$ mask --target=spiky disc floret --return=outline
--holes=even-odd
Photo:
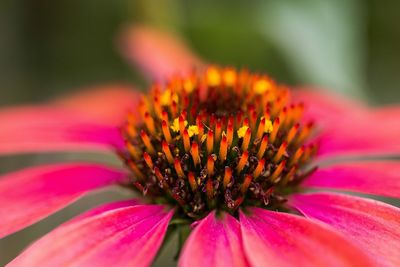
[[[289,190],[294,190],[299,181],[304,177],[303,168],[315,151],[315,145],[304,145],[311,132],[312,124],[301,126],[300,121],[303,110],[303,104],[291,104],[289,90],[285,87],[277,84],[265,75],[252,74],[245,70],[237,71],[231,68],[222,69],[211,65],[206,70],[184,77],[175,77],[164,86],[154,85],[148,95],[144,96],[138,108],[139,119],[133,119],[133,113],[129,116],[127,124],[124,128],[127,151],[120,152],[132,172],[135,188],[155,201],[177,204],[185,214],[193,218],[205,216],[210,210],[221,209],[234,213],[240,205],[263,206],[269,208],[278,208]]]

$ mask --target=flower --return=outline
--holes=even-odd
[[[206,67],[179,42],[169,36],[144,28],[137,28],[126,37],[132,45],[123,47],[128,55],[163,83],[155,84],[145,96],[123,87],[105,88],[40,106],[12,107],[0,111],[0,153],[4,155],[16,153],[85,150],[111,151],[119,156],[122,165],[113,167],[97,163],[83,162],[55,164],[35,167],[4,175],[0,180],[0,237],[7,236],[32,224],[59,210],[90,191],[117,184],[141,193],[143,198],[104,204],[68,221],[36,242],[11,262],[8,266],[149,266],[154,259],[170,226],[191,223],[193,228],[179,256],[179,266],[400,266],[400,210],[394,206],[362,197],[327,191],[333,190],[400,198],[400,162],[386,157],[400,154],[399,121],[400,110],[397,106],[371,109],[358,102],[334,95],[304,89],[292,91],[264,75],[215,66]],[[197,71],[191,72],[193,66],[197,66]]]

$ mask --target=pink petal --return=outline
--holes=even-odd
[[[84,89],[73,95],[70,95],[56,101],[54,104],[65,107],[90,120],[90,121],[104,125],[120,126],[126,121],[126,117],[128,112],[136,108],[140,94],[134,88],[121,85],[110,85],[106,86],[97,87],[90,89]]]
[[[74,201],[88,191],[116,183],[126,181],[126,173],[122,171],[97,164],[59,164],[54,165],[35,167],[12,173],[7,174],[0,178],[0,217],[2,221],[0,225],[0,238],[13,233],[38,221],[61,209]]]
[[[388,106],[380,107],[376,109],[374,109],[374,113],[376,114],[376,118],[378,118],[380,122],[380,120],[391,120],[394,122],[399,120],[400,116],[400,106],[398,105],[390,105],[392,106]]]
[[[124,207],[113,210],[106,211],[102,213],[70,223],[64,224],[35,243],[8,265],[11,266],[149,266],[153,260],[163,240],[170,220],[172,216],[172,212],[164,212],[164,206],[158,205],[139,205],[131,207]]]
[[[212,212],[198,224],[187,240],[179,260],[179,266],[182,267],[188,266],[193,267],[200,266],[239,266],[248,266],[247,262],[243,253],[242,243],[240,233],[240,227],[238,222],[235,218],[228,214],[224,213],[221,218],[216,218],[215,212]]]
[[[123,148],[124,144],[121,134],[117,126],[107,126],[96,124],[80,117],[76,114],[67,109],[41,106],[31,107],[22,107],[8,108],[0,111],[0,123],[1,127],[0,136],[0,154],[7,154],[11,153],[47,151],[90,149],[97,149],[106,150]]]
[[[302,185],[305,187],[339,189],[349,191],[386,196],[391,197],[400,198],[400,162],[396,161],[363,161],[359,162],[340,163],[327,167],[319,169],[304,181]]]
[[[244,247],[247,258],[252,266],[278,266],[282,267],[291,266],[372,266],[365,254],[344,237],[325,225],[295,215],[279,212],[273,212],[258,208],[250,209],[251,215],[246,215],[240,212],[240,222]]]
[[[332,129],[324,132],[319,141],[320,146],[318,151],[320,159],[342,156],[375,156],[396,155],[400,154],[400,127],[399,121],[387,120],[377,120],[374,113],[368,113],[370,114],[358,119],[345,119],[336,125],[336,129]]]
[[[124,200],[116,202],[108,203],[101,205],[81,214],[78,216],[70,220],[68,223],[70,223],[85,219],[91,217],[95,216],[107,211],[125,207],[139,205],[140,201],[137,199],[131,199],[127,200]]]
[[[400,136],[400,124],[398,123],[400,113],[398,107],[383,108],[375,109],[369,108],[351,98],[338,95],[331,92],[305,89],[302,89],[293,91],[293,102],[305,102],[305,112],[304,116],[306,121],[315,121],[318,129],[321,134],[319,138],[319,155],[320,159],[342,156],[371,156],[394,155],[400,154],[400,139],[396,137]]]
[[[366,111],[366,107],[359,102],[348,97],[326,90],[315,88],[300,88],[292,92],[292,102],[297,103],[303,102],[305,106],[304,117],[306,121],[315,121],[319,127],[326,129],[335,128],[340,121],[349,116],[363,116]]]
[[[194,68],[201,65],[199,58],[187,47],[185,46],[184,42],[174,35],[170,33],[164,32],[145,26],[137,26],[125,30],[122,37],[122,51],[129,60],[139,65],[151,78],[159,81],[163,81],[172,75],[181,74],[186,74]]]
[[[377,266],[400,266],[400,209],[374,200],[359,198],[359,197],[329,193],[316,193],[312,194],[298,194],[293,196],[290,200],[290,204],[308,217],[317,219],[331,225],[340,231],[366,252],[370,254],[372,259],[376,261]]]

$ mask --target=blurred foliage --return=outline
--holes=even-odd
[[[363,6],[355,0],[325,1],[315,0],[306,0],[304,1],[268,1],[260,11],[260,28],[264,33],[266,38],[271,40],[282,52],[286,60],[291,66],[294,73],[299,80],[314,84],[320,84],[336,90],[360,96],[365,85],[365,81],[362,66],[365,55],[365,38],[362,26],[364,21]]]
[[[144,23],[181,33],[198,53],[212,62],[237,66],[246,66],[254,70],[267,72],[277,79],[290,84],[312,84],[358,96],[368,96],[371,103],[395,102],[400,99],[398,70],[400,66],[400,31],[397,25],[397,11],[400,5],[397,1],[387,1],[383,4],[377,1],[342,0],[326,1],[321,0],[243,1],[210,1],[167,0],[163,1],[95,0],[84,1],[70,0],[51,1],[47,0],[26,1],[18,0],[3,0],[0,5],[0,84],[2,92],[0,104],[43,100],[64,91],[70,91],[85,86],[114,81],[138,82],[141,76],[120,57],[115,44],[115,37],[121,26],[127,23]]]
[[[0,4],[0,105],[41,101],[87,86],[111,82],[125,82],[145,85],[144,78],[121,57],[116,47],[115,38],[121,27],[129,23],[149,24],[164,29],[180,33],[194,50],[211,62],[236,66],[245,66],[256,71],[265,71],[280,81],[293,85],[312,84],[364,98],[373,104],[394,103],[400,101],[400,30],[398,19],[399,1],[357,0],[263,0],[243,1],[222,0],[218,1],[168,0],[159,1],[133,0],[57,0],[2,0]],[[102,195],[95,195],[79,202],[66,210],[0,242],[0,266],[7,262],[29,243],[74,214],[97,203],[99,199],[107,199]],[[24,156],[2,159],[1,172],[50,160],[48,156],[35,158]],[[160,267],[165,263],[163,254],[170,255],[171,248],[166,248],[158,260]],[[66,160],[61,155],[52,160]]]

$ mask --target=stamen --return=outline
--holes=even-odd
[[[277,117],[274,121],[273,125],[273,129],[270,135],[270,142],[273,143],[274,143],[280,126],[280,119],[278,118]]]
[[[236,169],[239,174],[243,169],[245,165],[247,162],[249,155],[248,151],[244,151],[237,165]]]
[[[289,90],[285,87],[277,84],[266,75],[253,74],[245,70],[237,71],[231,68],[222,68],[211,66],[199,72],[195,72],[183,77],[175,76],[164,84],[155,84],[147,95],[142,98],[134,113],[128,113],[126,123],[121,126],[121,133],[125,140],[126,148],[117,152],[132,173],[132,189],[141,192],[152,203],[175,205],[179,216],[183,214],[194,220],[203,219],[212,209],[223,210],[235,216],[240,205],[248,205],[280,210],[288,192],[296,191],[300,181],[310,174],[306,166],[317,150],[317,146],[309,140],[313,133],[313,124],[302,125],[301,119],[304,108],[302,103],[292,103]]]
[[[256,168],[253,173],[254,178],[256,178],[260,175],[264,168],[265,163],[265,159],[263,159],[259,161]]]
[[[180,178],[184,178],[185,176],[185,175],[182,169],[180,161],[178,158],[175,158],[174,161],[174,166],[177,173]]]
[[[128,125],[126,128],[126,130],[128,134],[129,137],[133,138],[137,136],[137,132],[135,128],[134,129],[133,125]]]
[[[136,160],[140,158],[140,153],[138,149],[129,142],[126,142],[126,146],[130,154],[131,155],[132,155],[135,160],[136,158]]]
[[[285,152],[288,145],[289,144],[285,141],[284,141],[279,148],[277,153],[275,155],[273,159],[273,160],[276,164],[282,157]]]
[[[172,142],[172,138],[169,130],[168,124],[164,119],[162,122],[162,128],[163,134],[167,142],[170,143]]]
[[[289,166],[291,166],[295,163],[299,161],[305,150],[305,147],[303,146],[299,148],[292,157],[289,162]]]
[[[173,101],[171,106],[171,110],[172,116],[175,118],[176,117],[178,113],[178,109],[177,104],[175,101]]]
[[[233,119],[231,116],[228,121],[227,132],[227,143],[229,147],[231,146],[233,139]]]
[[[187,129],[184,129],[183,133],[183,137],[184,147],[185,151],[188,152],[190,151],[190,139]]]
[[[290,144],[294,138],[298,130],[300,125],[297,122],[290,130],[287,136],[287,143]]]
[[[244,151],[248,149],[251,137],[251,129],[249,128],[247,128],[246,132],[243,138],[242,147],[241,147],[243,151]]]
[[[141,171],[139,169],[134,162],[130,161],[129,160],[128,165],[138,179],[143,181],[145,178]]]
[[[234,86],[236,82],[237,76],[235,71],[231,69],[225,69],[223,73],[223,77],[224,85],[230,87]]]
[[[150,169],[153,169],[153,165],[154,167],[152,160],[150,156],[147,152],[144,152],[143,155],[143,157],[146,163]]]
[[[312,127],[313,127],[313,123],[311,122],[307,124],[306,127],[303,128],[300,132],[299,136],[296,141],[296,144],[300,144],[300,143],[304,142],[305,139],[310,135]]]
[[[253,89],[257,94],[262,94],[271,89],[272,86],[271,85],[266,79],[261,79],[257,81],[256,81],[253,86],[254,86]]]
[[[244,181],[241,188],[241,193],[244,194],[245,194],[248,189],[249,186],[253,178],[250,174],[246,174],[245,177]]]
[[[155,134],[155,130],[154,121],[153,119],[148,112],[146,112],[144,118],[144,119],[146,126],[150,133],[154,135]]]
[[[157,97],[155,97],[154,102],[154,108],[157,115],[157,116],[161,117],[159,116],[162,116],[162,108],[160,99]],[[147,109],[148,110],[150,109],[148,104]]]
[[[262,118],[260,121],[257,132],[256,137],[258,139],[262,138],[263,134],[264,134],[265,126],[265,118]]]
[[[153,155],[155,154],[155,150],[152,144],[151,143],[150,139],[146,132],[143,129],[141,132],[141,137],[144,144],[145,145],[148,152]]]
[[[215,140],[217,144],[220,140],[222,131],[222,123],[221,119],[218,119],[216,124],[215,131]]]
[[[197,143],[195,142],[193,142],[191,148],[191,150],[190,150],[193,160],[195,166],[199,165],[200,163],[199,148]]]
[[[232,177],[232,172],[231,168],[230,168],[226,166],[225,169],[223,181],[223,187],[226,188],[231,181]]]
[[[165,179],[164,178],[161,173],[158,167],[155,167],[154,170],[154,172],[158,180],[161,182]]]
[[[189,172],[188,175],[188,177],[189,183],[193,192],[196,192],[197,190],[197,186],[198,188],[195,177],[193,172]]]
[[[208,154],[212,154],[213,153],[214,143],[214,134],[212,130],[209,130],[207,134],[207,152]]]
[[[274,181],[274,183],[278,181],[277,178],[279,177],[283,170],[286,164],[286,161],[282,161],[277,167],[273,173],[270,178],[273,183]]]
[[[207,82],[209,86],[214,87],[220,85],[221,81],[221,77],[218,70],[214,67],[209,67],[207,70],[206,76],[207,78]]]
[[[204,125],[203,125],[201,120],[199,120],[201,119],[197,120],[198,133],[198,140],[199,142],[202,138],[204,134]]]
[[[213,176],[214,174],[214,157],[211,155],[208,156],[207,165],[207,171],[209,176]]]
[[[287,109],[285,106],[282,111],[282,113],[281,111],[279,117],[280,125],[283,127],[285,127],[287,120]]]
[[[257,154],[257,158],[260,159],[263,157],[267,147],[268,143],[268,137],[269,136],[265,135],[262,140],[260,146],[259,150]]]
[[[185,125],[185,120],[182,114],[181,116],[180,114],[179,119],[179,130],[182,135],[183,131],[184,133],[185,127],[187,125],[187,121]]]
[[[165,111],[165,109],[163,112],[162,110],[162,115],[161,119],[167,123],[168,126],[168,124],[169,119],[168,112]]]
[[[297,165],[293,166],[287,174],[283,177],[282,182],[285,186],[289,181],[290,183],[291,179],[294,179],[295,174],[298,169]]]
[[[207,181],[206,186],[206,190],[207,196],[209,200],[212,199],[213,199],[214,195],[213,184],[211,178],[208,178]]]
[[[172,164],[174,161],[174,157],[173,157],[169,147],[168,142],[167,144],[164,140],[162,143],[162,149],[169,163]]]
[[[219,158],[221,162],[224,162],[226,160],[227,152],[227,146],[228,146],[227,142],[227,138],[224,134],[222,137],[222,139],[220,145]]]

